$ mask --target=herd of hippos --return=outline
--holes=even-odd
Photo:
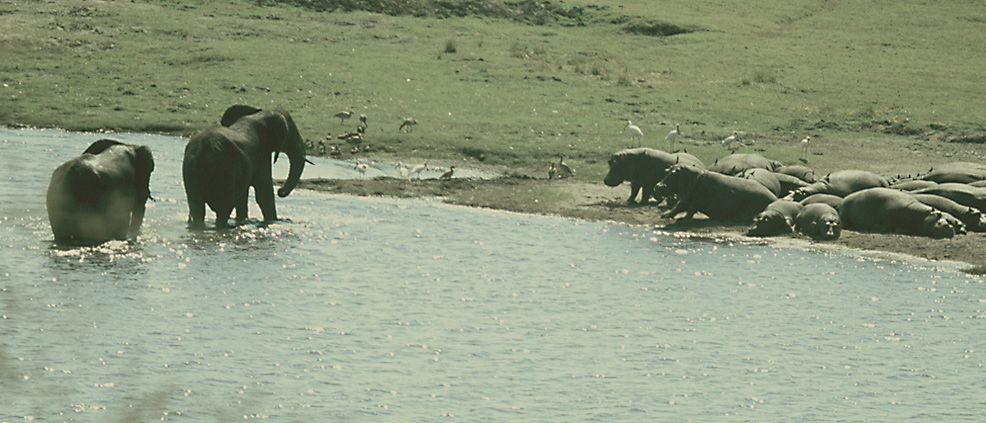
[[[956,162],[934,166],[926,173],[902,179],[890,179],[864,170],[839,170],[819,178],[809,167],[798,165],[786,166],[757,154],[732,154],[719,159],[708,168],[698,158],[686,153],[671,153],[649,148],[632,148],[614,153],[609,160],[609,171],[604,180],[605,185],[615,187],[627,180],[632,190],[627,203],[642,203],[667,201],[670,208],[662,217],[673,218],[684,212],[687,219],[699,211],[714,220],[752,222],[748,236],[766,236],[799,233],[816,240],[838,240],[842,229],[865,232],[898,233],[936,238],[950,238],[969,231],[986,233],[986,164]]]

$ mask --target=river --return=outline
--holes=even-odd
[[[277,200],[278,215],[288,220],[265,226],[253,224],[226,231],[189,232],[180,170],[185,138],[139,134],[82,134],[54,130],[0,129],[0,422],[41,421],[127,422],[157,420],[199,422],[250,421],[666,421],[893,421],[980,421],[986,413],[986,288],[981,278],[927,263],[880,260],[855,255],[693,238],[646,228],[465,208],[425,199],[362,198],[300,190]],[[67,249],[55,247],[45,211],[45,192],[52,170],[102,136],[151,146],[156,162],[143,234],[136,242]],[[305,176],[359,177],[349,163],[317,160]],[[376,172],[394,172],[391,164],[374,164]],[[251,217],[261,216],[251,198]]]

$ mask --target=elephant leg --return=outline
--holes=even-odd
[[[242,193],[237,200],[236,205],[236,216],[237,224],[242,224],[248,221],[249,206],[248,208],[249,187]]]
[[[254,188],[256,200],[261,209],[264,221],[269,222],[275,221],[278,219],[275,207],[274,193],[272,184],[263,184],[267,186],[259,186]]]
[[[189,209],[189,224],[192,229],[200,230],[205,228],[205,203],[201,196],[186,189],[186,193]]]

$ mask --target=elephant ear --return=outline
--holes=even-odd
[[[102,139],[95,142],[88,147],[82,154],[91,154],[96,155],[101,153],[107,149],[113,146],[118,145],[125,145],[118,141],[113,140],[109,139]]]
[[[288,119],[284,114],[273,111],[267,111],[268,115],[264,117],[264,127],[261,135],[261,139],[265,146],[275,153],[275,163],[287,139],[289,132],[289,124]]]
[[[150,176],[154,169],[155,165],[151,149],[147,146],[134,146],[134,157],[133,161],[135,180],[135,187],[138,193],[146,193],[146,197],[135,200],[142,202],[150,198],[149,185]]]
[[[235,105],[228,108],[224,113],[221,119],[221,125],[225,127],[231,127],[236,121],[245,116],[254,114],[259,112],[262,110],[252,106],[242,105]]]

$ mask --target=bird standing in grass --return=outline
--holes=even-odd
[[[722,140],[721,142],[721,146],[734,152],[739,148],[740,144],[739,136],[737,131],[733,131],[732,135]]]
[[[803,159],[802,157],[801,161],[807,163],[808,159],[810,145],[811,141],[810,136],[807,136],[799,142],[802,149]]]
[[[566,163],[564,161],[564,157],[559,155],[559,161],[557,165],[557,170],[559,173],[559,177],[562,178],[574,176],[575,170]]]
[[[441,180],[450,180],[452,177],[454,172],[455,166],[451,166],[449,170],[443,173],[439,178]]]
[[[366,127],[367,129],[367,116],[364,114],[360,114],[359,117],[360,122],[360,126],[365,130]]]
[[[345,120],[346,119],[350,118],[353,114],[353,112],[351,111],[344,111],[334,115],[334,117],[336,117],[340,118],[340,123],[343,124]]]
[[[676,124],[675,129],[669,132],[665,139],[669,142],[669,147],[668,152],[673,153],[675,152],[674,145],[677,139],[681,135],[680,128],[679,124]]]
[[[414,175],[419,179],[421,178],[421,173],[426,169],[427,165],[426,163],[424,164],[415,165],[415,166],[411,168],[410,173]]]
[[[418,121],[417,120],[412,118],[409,118],[404,120],[399,129],[399,131],[400,131],[409,132],[413,132],[413,126],[417,125]],[[407,127],[406,131],[405,130]]]
[[[632,123],[629,119],[625,128],[626,131],[629,131],[631,138],[631,147],[635,138],[636,138],[638,142],[638,146],[642,145],[642,140],[643,134],[640,128],[632,124]]]

